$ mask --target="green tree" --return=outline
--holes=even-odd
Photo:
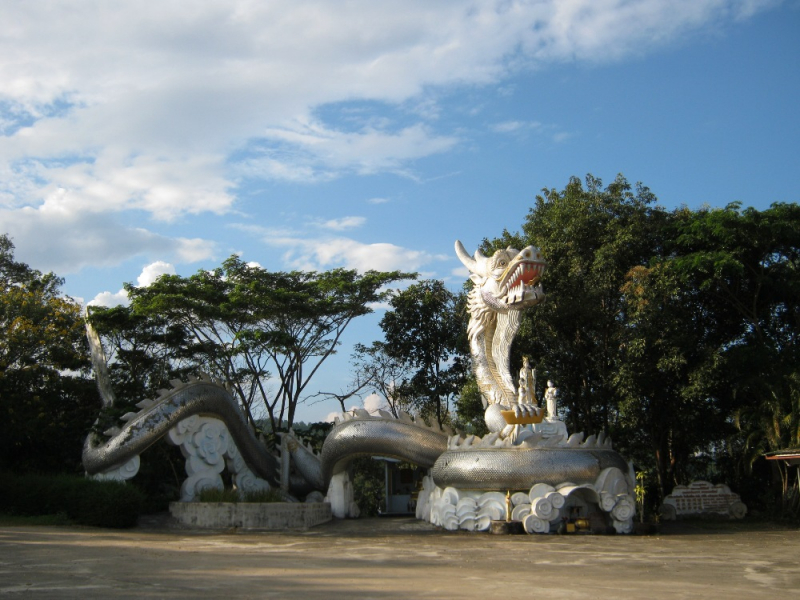
[[[18,470],[73,471],[79,464],[81,443],[92,422],[97,395],[93,385],[87,378],[88,360],[80,304],[60,293],[63,281],[52,273],[43,274],[13,259],[13,244],[7,235],[0,235],[0,408],[4,417],[0,425],[0,467]]]
[[[272,272],[246,264],[233,255],[219,268],[186,277],[166,275],[147,287],[126,286],[131,302],[132,317],[146,319],[162,336],[153,341],[188,368],[201,368],[228,383],[254,427],[260,411],[266,410],[272,431],[278,431],[284,422],[292,426],[297,405],[307,393],[307,386],[325,360],[336,351],[342,334],[354,318],[371,312],[371,305],[384,299],[387,293],[381,290],[385,285],[410,276],[399,272],[384,273],[372,271],[361,274],[351,270],[340,269],[324,272]],[[277,389],[270,389],[266,383],[269,376],[277,376]]]
[[[768,451],[800,446],[798,328],[800,324],[800,286],[798,268],[800,208],[795,204],[775,204],[769,210],[742,209],[737,203],[721,209],[663,211],[647,188],[630,186],[621,176],[603,190],[601,182],[588,175],[585,185],[573,177],[563,191],[545,190],[527,216],[521,235],[504,231],[499,238],[483,243],[487,254],[498,247],[534,245],[541,247],[550,265],[542,280],[549,300],[526,314],[513,349],[516,365],[524,354],[532,357],[542,381],[552,378],[560,388],[570,430],[609,430],[621,450],[654,475],[662,496],[675,484],[710,473],[707,464],[729,483],[747,484],[743,473],[730,465],[746,466]],[[798,501],[791,491],[793,483],[783,465],[774,465],[781,470],[785,503]]]
[[[714,393],[733,410],[735,423],[744,439],[742,462],[748,466],[766,452],[800,446],[800,208],[797,204],[775,203],[768,210],[744,209],[736,202],[722,209],[706,209],[682,215],[676,237],[676,250],[669,263],[683,285],[696,294],[716,336],[722,358],[721,367],[723,374]],[[792,482],[784,464],[778,462],[784,509],[798,513],[800,509],[797,493],[790,497]]]
[[[384,349],[389,356],[399,360],[411,369],[411,374],[397,386],[395,393],[406,398],[422,415],[434,418],[441,426],[449,417],[450,401],[456,396],[464,382],[467,369],[463,311],[459,310],[459,297],[448,290],[441,281],[427,280],[415,284],[391,297],[390,302],[391,308],[379,322],[385,337]]]
[[[668,215],[655,204],[656,199],[649,189],[639,184],[633,187],[620,175],[603,190],[601,180],[588,175],[584,186],[578,178],[572,177],[564,190],[546,189],[538,196],[523,225],[522,234],[511,234],[506,230],[499,239],[484,241],[483,250],[488,253],[505,246],[521,248],[530,244],[540,247],[549,264],[542,281],[547,297],[546,302],[525,313],[514,347],[512,364],[519,368],[523,354],[529,356],[541,382],[551,379],[557,383],[561,393],[560,405],[566,410],[569,427],[575,431],[613,431],[616,422],[617,402],[614,379],[620,356],[620,338],[624,305],[621,289],[628,271],[634,266],[645,264],[661,246],[660,229]]]
[[[730,424],[730,408],[714,392],[721,374],[722,349],[716,331],[692,290],[684,287],[666,262],[661,261],[650,267],[638,266],[631,269],[621,290],[625,300],[624,327],[620,336],[620,358],[615,378],[616,390],[620,397],[618,432],[625,441],[626,452],[640,465],[654,464],[659,496],[663,498],[675,484],[706,476],[703,470],[708,466],[698,462],[697,457],[705,457],[732,432]]]
[[[482,395],[474,375],[469,375],[462,386],[455,401],[455,408],[457,420],[455,424],[460,431],[482,437],[490,432],[485,422],[485,410],[482,399]]]
[[[164,316],[135,314],[131,306],[117,306],[112,308],[89,306],[87,316],[92,325],[104,341],[112,398],[108,405],[105,400],[94,428],[97,433],[101,433],[112,427],[119,427],[118,418],[129,412],[138,412],[136,404],[143,400],[157,397],[160,389],[170,388],[170,381],[183,378],[199,369],[192,356],[184,352],[187,345],[186,333],[182,328],[171,324]]]

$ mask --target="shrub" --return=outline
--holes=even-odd
[[[114,481],[102,481],[67,475],[50,476],[29,474],[15,475],[3,472],[0,476],[0,511],[12,514],[30,516],[64,514],[72,521],[78,524],[102,527],[123,528],[135,526],[145,502],[144,494],[135,487]]]
[[[198,502],[203,502],[218,503],[223,502],[227,503],[239,501],[239,496],[237,491],[232,489],[223,489],[208,487],[199,491],[196,497]]]
[[[268,490],[252,491],[245,492],[241,501],[247,503],[266,503],[283,502],[284,498],[280,489],[272,488]]]
[[[273,489],[257,491],[247,491],[242,494],[238,491],[233,489],[204,488],[197,494],[197,502],[224,502],[263,503],[284,502],[283,495],[279,489]]]

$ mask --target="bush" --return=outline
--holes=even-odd
[[[223,489],[208,487],[200,490],[195,498],[198,502],[221,503],[231,503],[239,501],[239,495],[237,491],[229,488]]]
[[[243,498],[239,501],[246,503],[267,503],[284,502],[285,500],[283,494],[280,489],[272,488],[268,490],[255,491],[248,491],[244,493]]]
[[[3,472],[0,476],[0,511],[11,514],[28,516],[64,514],[72,521],[77,524],[101,527],[124,528],[135,526],[145,503],[145,497],[137,488],[120,482],[102,481],[67,475],[48,476],[42,475],[15,475]]]
[[[231,489],[206,488],[199,491],[197,498],[197,502],[221,502],[234,503],[238,502],[247,503],[266,503],[283,502],[284,498],[280,489],[273,488],[268,490],[256,491],[247,491],[242,494],[237,490]]]
[[[361,511],[361,516],[366,517],[377,516],[385,506],[385,467],[382,462],[374,460],[370,457],[360,457],[351,462],[354,475],[353,483],[354,499]]]

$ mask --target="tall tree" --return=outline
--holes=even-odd
[[[60,292],[63,281],[52,273],[44,274],[13,258],[13,244],[7,235],[0,235],[0,411],[4,416],[0,423],[0,465],[4,468],[56,471],[76,469],[79,463],[81,442],[93,419],[97,398],[93,384],[86,378],[88,362],[80,305]]]
[[[713,321],[691,290],[684,287],[668,264],[655,256],[653,266],[638,266],[631,269],[621,290],[625,300],[624,326],[620,335],[620,358],[614,380],[619,398],[619,431],[629,455],[642,467],[653,464],[660,497],[666,495],[676,483],[689,481],[703,475],[699,470],[695,456],[704,456],[731,433],[729,407],[713,392],[719,381],[722,350]]]
[[[588,175],[584,185],[578,178],[572,177],[564,190],[545,189],[527,214],[520,236],[505,232],[496,240],[485,240],[483,250],[488,253],[509,245],[520,248],[531,244],[540,247],[548,262],[548,268],[542,279],[547,301],[526,313],[514,346],[513,364],[521,365],[521,355],[528,355],[539,374],[538,381],[555,380],[561,391],[561,405],[565,408],[570,429],[577,431],[614,430],[617,398],[613,379],[619,358],[621,319],[624,310],[621,289],[627,272],[634,266],[644,264],[661,247],[660,228],[667,214],[655,204],[656,199],[649,189],[639,184],[633,187],[620,175],[604,189],[601,180]]]
[[[796,204],[776,204],[767,210],[743,209],[736,203],[722,209],[664,211],[656,205],[654,196],[641,184],[633,188],[621,176],[603,190],[600,181],[588,175],[585,185],[573,177],[563,191],[545,190],[527,216],[521,235],[504,231],[500,238],[485,242],[483,250],[531,244],[541,247],[550,265],[542,280],[549,300],[525,315],[514,349],[515,361],[529,354],[545,377],[558,382],[571,430],[609,429],[624,453],[635,458],[639,467],[652,468],[661,494],[700,473],[702,456],[715,456],[720,469],[722,451],[738,453],[739,463],[750,462],[767,451],[800,445],[798,329],[800,325],[800,283],[798,273],[800,210]],[[788,473],[782,469],[784,492],[792,486]]]
[[[715,392],[735,413],[735,421],[745,438],[743,459],[749,464],[768,451],[800,446],[800,205],[776,203],[766,210],[744,209],[736,202],[722,209],[706,209],[682,215],[676,237],[676,250],[669,264],[685,287],[694,291],[703,306],[704,313],[710,315],[723,360],[721,367],[724,373]],[[782,480],[785,501],[790,486],[789,475],[783,464],[777,464]],[[800,513],[800,505],[795,495],[794,507],[784,507]]]
[[[463,315],[459,311],[459,298],[447,289],[442,281],[426,279],[390,297],[390,308],[379,323],[385,337],[384,348],[389,356],[398,359],[411,368],[411,376],[401,382],[396,392],[406,397],[423,416],[430,415],[441,425],[449,418],[450,403],[463,385],[468,363],[463,331],[465,327]]]
[[[169,348],[173,356],[202,368],[228,383],[254,426],[260,412],[265,410],[274,432],[285,422],[292,426],[297,405],[308,392],[309,383],[325,360],[336,351],[342,334],[354,318],[371,312],[371,305],[384,299],[387,293],[381,289],[389,283],[409,277],[405,273],[371,271],[361,274],[351,270],[340,269],[324,272],[272,272],[245,263],[233,255],[214,271],[200,271],[191,277],[163,276],[148,287],[127,286],[133,315],[168,325],[160,342]],[[270,388],[266,382],[271,375],[276,377],[276,389]]]

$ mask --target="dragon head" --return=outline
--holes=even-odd
[[[539,282],[547,264],[538,248],[529,246],[520,251],[510,247],[498,250],[490,257],[486,257],[478,249],[471,257],[459,240],[455,242],[455,249],[460,261],[470,270],[470,278],[480,289],[480,293],[486,303],[499,312],[524,309],[540,302],[544,296]]]

